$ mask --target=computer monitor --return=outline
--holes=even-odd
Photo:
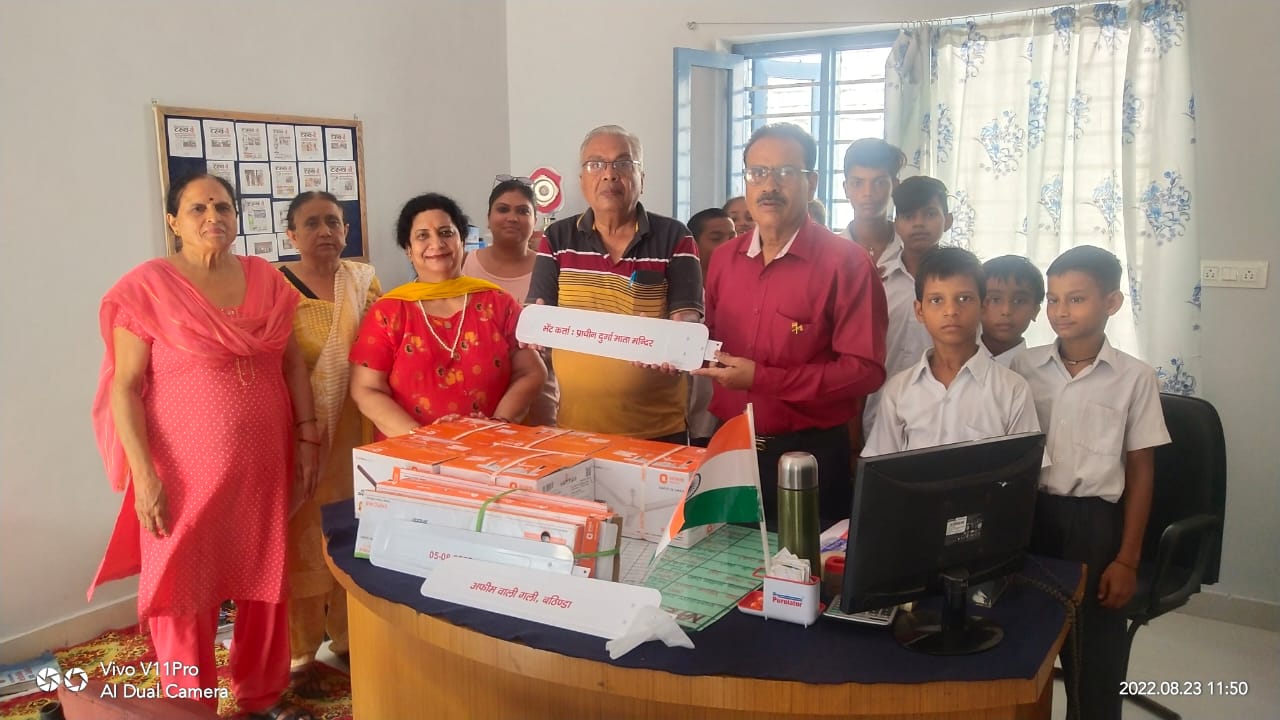
[[[1044,453],[1045,436],[1041,433],[1027,433],[859,459],[857,470],[840,607],[844,613],[869,611],[942,593],[945,602],[941,613],[925,611],[899,612],[894,622],[895,637],[906,647],[933,654],[967,654],[992,648],[1003,638],[1003,631],[993,622],[967,615],[968,586],[1018,571],[1030,541],[1038,479]]]

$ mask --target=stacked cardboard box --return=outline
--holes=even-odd
[[[519,426],[474,418],[422,427],[410,434],[355,449],[357,513],[361,512],[367,493],[391,478],[395,468],[419,470],[481,483],[604,502],[622,518],[622,536],[656,541],[667,527],[675,507],[705,458],[705,449],[558,428]],[[690,547],[717,529],[719,525],[690,529],[678,535],[672,544],[678,547]]]
[[[609,579],[617,579],[619,560],[617,552],[621,520],[603,503],[527,490],[514,490],[425,472],[396,470],[391,479],[381,482],[376,490],[365,491],[355,551],[356,557],[368,557],[379,526],[389,521],[410,521],[564,545],[572,551],[584,575]]]

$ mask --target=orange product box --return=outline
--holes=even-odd
[[[594,465],[584,457],[499,445],[482,448],[474,448],[469,452],[441,462],[435,471],[442,475],[492,484],[590,500],[594,500]]]
[[[465,454],[471,450],[470,446],[439,438],[410,434],[390,438],[353,449],[353,484],[357,517],[360,513],[362,490],[375,489],[380,483],[392,479],[395,469],[412,469],[435,472],[442,461]]]
[[[582,431],[568,431],[549,437],[540,439],[536,442],[528,446],[535,449],[574,455],[591,456],[620,442],[628,442],[629,438]]]
[[[481,447],[493,445],[502,445],[518,447],[532,447],[540,441],[546,440],[568,432],[566,429],[546,426],[528,426],[516,424],[503,424],[481,429],[467,435],[465,441],[475,447]]]
[[[421,426],[413,429],[412,434],[417,435],[440,438],[451,440],[461,440],[476,432],[505,424],[498,421],[481,418],[462,418],[455,421],[437,423]]]
[[[354,556],[367,559],[372,554],[379,529],[389,521],[405,521],[463,529],[474,529],[477,513],[476,507],[452,501],[446,497],[430,494],[399,492],[381,485],[377,490],[366,491],[365,510],[359,521]],[[582,526],[569,522],[563,522],[552,518],[517,514],[506,509],[490,507],[483,519],[483,532],[504,536],[531,539],[542,539],[547,542],[564,545],[576,554],[581,544]],[[589,563],[574,563],[583,567],[583,573],[590,576],[592,569]]]
[[[616,550],[620,531],[620,520],[604,503],[526,490],[504,491],[502,487],[422,472],[397,470],[393,479],[379,485],[377,496],[384,497],[400,496],[457,506],[470,511],[468,526],[478,520],[481,509],[485,512],[484,527],[488,528],[491,513],[523,518],[552,520],[573,525],[582,529],[569,543],[571,549],[583,559],[579,564],[591,570],[594,576],[609,578],[617,576],[619,561],[617,556],[596,556],[597,552]],[[536,532],[530,539],[539,539]]]
[[[658,542],[665,533],[676,505],[680,502],[706,457],[705,448],[681,446],[679,450],[656,460],[648,465],[644,480],[644,507],[641,519],[641,537],[652,542]],[[687,529],[678,534],[671,545],[684,548],[691,547],[720,528],[722,523]]]
[[[666,529],[673,511],[705,455],[704,449],[653,441],[619,438],[615,444],[590,456],[595,463],[596,499],[606,503],[623,518],[623,536],[656,541]],[[713,525],[685,530],[671,543],[678,547],[691,547],[720,527]]]

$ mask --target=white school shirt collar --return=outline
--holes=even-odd
[[[750,258],[756,258],[762,251],[762,245],[759,228],[755,227],[752,232],[751,241],[746,252],[746,256]],[[775,255],[774,260],[785,256],[792,246],[804,225],[801,226],[782,247],[779,252]]]
[[[965,362],[956,376],[967,371],[979,384],[985,386],[994,358],[979,340],[977,352]],[[930,348],[924,351],[920,360],[911,369],[911,384],[920,383],[924,377],[937,380],[933,376],[929,364],[929,360],[934,350]]]
[[[993,355],[993,360],[1004,367],[1010,367],[1013,359],[1027,349],[1025,338],[1014,346],[1003,352],[998,355]],[[979,343],[983,345],[984,349],[987,349],[984,343]]]
[[[902,254],[904,247],[902,239],[895,233],[893,240],[885,249],[877,260],[877,266],[880,270],[883,277],[887,277],[895,272],[900,271],[908,277],[912,276],[908,273],[902,260]]]
[[[1027,351],[1032,366],[1037,368],[1052,363],[1069,379],[1077,379],[1091,372],[1098,363],[1105,363],[1114,369],[1117,365],[1117,352],[1111,345],[1108,338],[1104,334],[1104,340],[1094,361],[1073,378],[1067,368],[1060,355],[1058,341]],[[1037,352],[1041,353],[1038,358],[1033,355]]]

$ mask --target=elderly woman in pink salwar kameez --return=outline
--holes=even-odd
[[[230,657],[231,687],[246,718],[278,720],[311,718],[306,711],[281,699],[288,682],[290,651],[286,610],[285,551],[289,511],[315,490],[319,439],[308,372],[292,336],[292,318],[299,298],[281,274],[260,258],[237,256],[229,250],[237,232],[234,191],[223,179],[203,174],[174,184],[167,199],[168,223],[182,245],[178,254],[146,262],[128,273],[104,297],[99,314],[106,350],[94,411],[95,430],[112,486],[126,495],[95,584],[140,573],[138,615],[148,623],[157,654],[159,679],[168,696],[197,700],[216,710],[218,694],[214,650],[218,608],[224,599],[235,599],[238,611]]]

